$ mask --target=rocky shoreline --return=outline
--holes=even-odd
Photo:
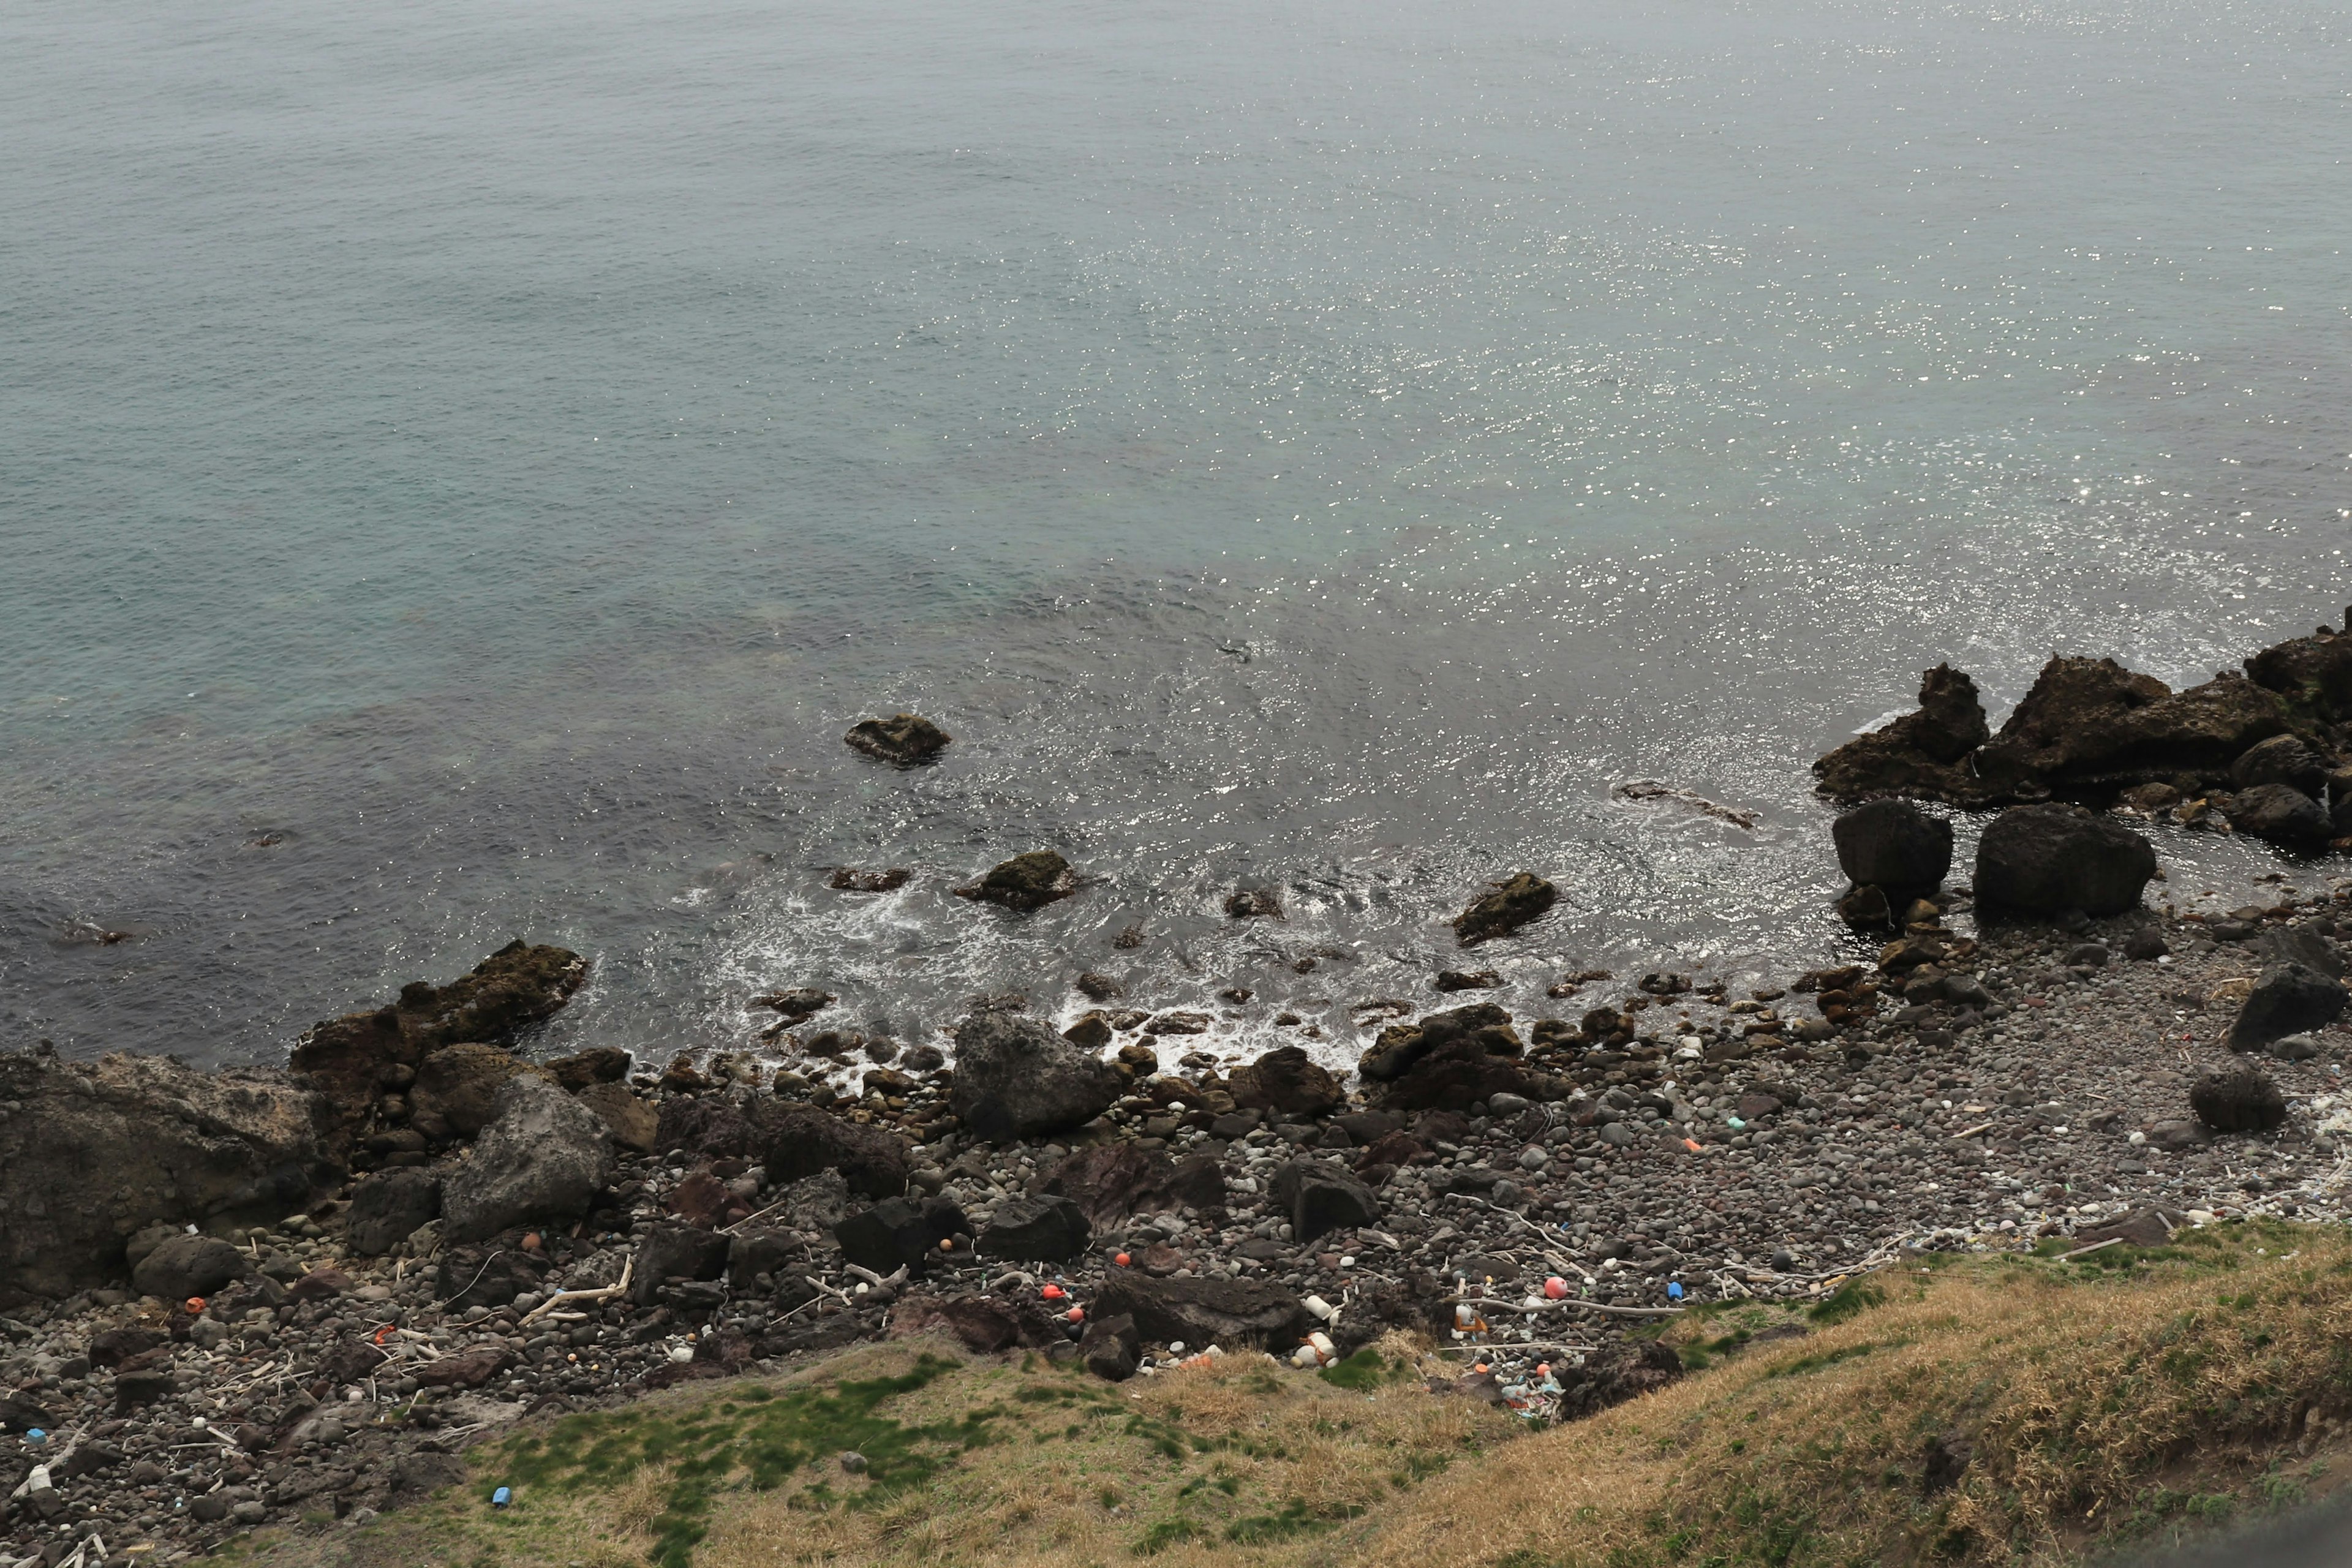
[[[1295,1046],[1243,1063],[1219,1054],[1215,1017],[1127,1006],[1113,981],[1080,978],[1094,1009],[1057,1032],[1017,997],[977,998],[946,1053],[829,1030],[821,989],[771,993],[778,1068],[748,1053],[655,1067],[612,1049],[534,1064],[515,1047],[582,984],[580,955],[515,942],[457,981],[314,1026],[283,1071],[198,1072],[164,1058],[0,1057],[0,1563],[85,1568],[179,1560],[260,1524],[333,1529],[457,1479],[456,1448],[518,1419],[804,1358],[863,1339],[942,1331],[979,1352],[1026,1349],[1126,1378],[1215,1350],[1317,1366],[1395,1328],[1422,1333],[1465,1363],[1459,1389],[1549,1419],[1589,1412],[1677,1375],[1675,1359],[1637,1331],[1695,1302],[1748,1296],[1805,1300],[1912,1250],[2160,1243],[2174,1228],[2256,1214],[2341,1218],[2352,1164],[2341,941],[2352,937],[2352,879],[2283,861],[2271,900],[2216,919],[2143,908],[2157,857],[2130,824],[2157,810],[2245,823],[2246,758],[2292,739],[2339,803],[2352,639],[2325,633],[2291,659],[2300,696],[2231,677],[2240,710],[2274,703],[2281,726],[2161,779],[2144,731],[2107,761],[2002,773],[1979,755],[2006,740],[1967,723],[1958,675],[1930,671],[1922,712],[1824,758],[1824,787],[1860,781],[1854,749],[1888,763],[1834,829],[1851,921],[1884,940],[1875,955],[1738,994],[1704,975],[1561,973],[1542,1018],[1444,994],[1483,988],[1475,971],[1435,974],[1429,998],[1362,998],[1356,1070],[1338,1077]],[[1894,795],[1958,797],[1961,773],[2023,802],[1988,826],[1969,879],[1950,887],[1950,826]],[[1544,915],[1553,889],[1524,872],[1481,892],[1455,922],[1465,949]],[[1075,889],[1060,856],[1037,851],[973,883],[970,895],[1027,909]],[[919,765],[950,739],[904,714],[851,742],[894,765]],[[1244,889],[1227,906],[1235,919],[1278,917],[1278,892]]]

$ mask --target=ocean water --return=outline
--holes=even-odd
[[[2344,612],[2352,436],[2347,12],[2306,0],[2042,4],[1058,4],[304,5],[0,3],[0,1042],[274,1061],[309,1021],[460,970],[514,934],[591,952],[595,977],[538,1048],[742,1047],[758,989],[812,983],[842,994],[841,1022],[922,1037],[988,991],[1066,1014],[1076,972],[1107,969],[1153,1003],[1257,992],[1222,1028],[1246,1050],[1281,1006],[1328,1021],[1327,1051],[1350,1057],[1348,1003],[1425,990],[1454,952],[1444,921],[1488,879],[1530,867],[1564,889],[1554,918],[1483,952],[1524,1005],[1565,968],[1683,966],[1766,976],[1835,950],[1837,877],[1805,765],[1950,658],[2008,704],[2052,651],[2107,653],[2179,682]],[[1024,920],[947,894],[999,858],[1048,845],[1087,874],[1081,895]],[[2250,847],[2168,835],[2168,898],[2231,900],[2277,863]],[[959,737],[940,765],[899,773],[840,744],[854,720],[906,707]],[[1642,777],[1758,813],[1753,830],[1612,791]],[[1286,889],[1286,921],[1227,922],[1223,894],[1259,882]],[[896,895],[827,891],[836,865],[912,868]]]

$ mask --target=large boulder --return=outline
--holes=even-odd
[[[2233,831],[2288,848],[2317,849],[2336,835],[2329,813],[2307,795],[2284,783],[2264,783],[2242,790],[2230,799],[2227,814]]]
[[[1523,1046],[1510,1026],[1512,1015],[1496,1003],[1480,1003],[1429,1014],[1416,1023],[1393,1025],[1382,1030],[1372,1047],[1359,1061],[1358,1073],[1368,1081],[1390,1081],[1398,1078],[1430,1051],[1454,1039],[1475,1037],[1488,1054],[1510,1056],[1518,1055]]]
[[[629,1089],[625,1085],[615,1082],[594,1082],[576,1091],[575,1098],[601,1121],[617,1146],[640,1153],[652,1152],[660,1147],[657,1142],[658,1116],[656,1107]]]
[[[762,1162],[772,1183],[794,1183],[829,1172],[837,1172],[849,1191],[871,1197],[891,1197],[906,1191],[909,1146],[904,1138],[877,1127],[860,1125],[800,1102],[767,1100],[752,1102],[757,1125],[765,1140]]]
[[[664,1286],[677,1280],[705,1281],[718,1279],[728,1271],[732,1253],[732,1238],[710,1229],[656,1221],[641,1244],[631,1277],[630,1299],[642,1307],[655,1302]]]
[[[1853,883],[1910,893],[1937,888],[1950,869],[1954,837],[1950,824],[1905,799],[1874,800],[1839,815],[1832,824],[1832,834],[1842,869]]]
[[[1182,1205],[1201,1209],[1222,1206],[1227,1195],[1223,1170],[1213,1158],[1198,1154],[1180,1163],[1125,1142],[1097,1145],[1076,1151],[1045,1174],[1039,1185],[1044,1194],[1070,1196],[1095,1225],[1106,1225],[1135,1214]]]
[[[1524,870],[1491,885],[1488,890],[1473,900],[1453,921],[1459,945],[1466,948],[1513,932],[1549,911],[1557,900],[1557,890],[1552,883]]]
[[[969,1016],[955,1033],[957,1052],[950,1105],[964,1129],[978,1138],[999,1142],[1077,1127],[1102,1113],[1120,1096],[1125,1081],[1113,1066],[1086,1054],[1034,1019],[1014,1014],[989,1011]]]
[[[1371,1188],[1340,1167],[1318,1161],[1292,1160],[1279,1167],[1274,1176],[1271,1195],[1293,1225],[1293,1240],[1302,1245],[1332,1231],[1377,1225],[1382,1212]]]
[[[1076,877],[1066,858],[1053,849],[1024,853],[999,864],[973,884],[953,889],[959,897],[994,903],[1010,910],[1027,913],[1076,891]]]
[[[1839,800],[1857,800],[1882,795],[1901,795],[1972,804],[1983,792],[1961,761],[1989,738],[1990,732],[1973,679],[1944,664],[1924,673],[1919,691],[1920,710],[1851,740],[1819,759],[1813,765],[1821,793]]]
[[[1091,1240],[1092,1227],[1084,1210],[1073,1200],[1066,1196],[1017,1194],[999,1201],[989,1222],[977,1239],[977,1248],[984,1256],[1037,1261],[1062,1261],[1080,1255]]]
[[[2052,916],[2076,909],[2094,917],[2119,914],[2138,905],[2143,889],[2157,870],[2156,853],[2147,838],[2115,821],[2074,805],[2053,803],[2011,808],[1986,827],[1979,840],[1975,874],[1975,896],[1982,907]]]
[[[444,1234],[453,1241],[475,1241],[527,1222],[570,1221],[583,1216],[612,1174],[612,1152],[602,1123],[590,1110],[552,1084],[534,1076],[511,1079],[497,1094],[494,1117],[466,1159],[448,1170],[443,1187]]]
[[[1230,1074],[1230,1091],[1236,1108],[1269,1110],[1295,1116],[1327,1115],[1345,1104],[1345,1093],[1339,1080],[1309,1058],[1305,1049],[1292,1045],[1276,1048]]]
[[[299,1079],[323,1094],[332,1110],[331,1131],[342,1138],[366,1131],[386,1089],[404,1082],[434,1049],[458,1043],[502,1043],[560,1009],[584,981],[587,960],[567,949],[515,941],[492,954],[466,975],[444,987],[419,981],[404,985],[396,1003],[320,1022],[297,1045],[289,1065]]]
[[[1427,1051],[1381,1089],[1378,1104],[1391,1111],[1429,1110],[1469,1111],[1497,1094],[1514,1095],[1525,1100],[1551,1099],[1548,1085],[1512,1057],[1493,1054],[1476,1034],[1450,1040]]]
[[[43,1049],[0,1057],[0,1310],[108,1283],[121,1277],[129,1238],[157,1223],[226,1228],[269,1223],[309,1207],[315,1192],[341,1179],[317,1129],[323,1109],[318,1096],[278,1072],[242,1069],[207,1075],[169,1058],[110,1055],[93,1064],[69,1063]]]
[[[2200,1123],[2217,1132],[2247,1132],[2269,1131],[2284,1123],[2286,1112],[2284,1098],[2278,1087],[2266,1074],[2250,1067],[2210,1072],[2200,1078],[2189,1091],[2190,1105]]]
[[[1162,1343],[1183,1342],[1188,1351],[1204,1350],[1213,1343],[1229,1351],[1245,1347],[1286,1351],[1297,1346],[1313,1322],[1300,1298],[1278,1287],[1250,1280],[1196,1278],[1154,1278],[1137,1270],[1115,1270],[1107,1277],[1091,1311],[1099,1319],[1129,1315],[1143,1341]]]
[[[929,761],[952,742],[952,737],[933,722],[918,715],[901,712],[887,720],[869,719],[858,722],[844,737],[845,742],[861,752],[902,767],[911,766]]]
[[[354,1252],[370,1257],[383,1256],[418,1228],[440,1216],[441,1207],[441,1176],[425,1169],[396,1168],[367,1175],[354,1188],[347,1218],[349,1241]]]
[[[477,1136],[492,1120],[499,1093],[510,1079],[528,1075],[553,1082],[544,1071],[520,1060],[502,1047],[483,1044],[460,1044],[438,1049],[425,1058],[408,1095],[416,1123],[442,1139],[467,1139]]]
[[[932,1198],[918,1204],[904,1198],[890,1198],[843,1219],[833,1229],[845,1261],[887,1275],[902,1266],[919,1269],[935,1256],[939,1242],[963,1231],[968,1222],[959,1205],[945,1198]]]
[[[2326,788],[2328,771],[2326,762],[2300,735],[2282,732],[2251,747],[2231,763],[2229,773],[2231,783],[2241,791],[2266,784],[2283,784],[2305,796],[2316,796]]]
[[[2231,1025],[2226,1039],[2231,1050],[2242,1052],[2258,1051],[2280,1037],[2330,1024],[2344,1014],[2350,993],[2337,979],[2303,963],[2290,961],[2269,965],[2263,970]]]
[[[2325,721],[2340,721],[2352,718],[2352,635],[2322,628],[2313,636],[2293,639],[2260,652],[2243,662],[2248,675],[2257,684]]]
[[[1972,759],[1978,776],[2013,792],[2023,786],[2119,787],[2184,774],[2219,776],[2250,747],[2288,728],[2285,709],[2274,694],[2234,673],[2176,693],[2155,678],[2127,670],[2112,659],[2063,657],[2051,660],[1994,739]]]
[[[132,1284],[142,1294],[174,1303],[194,1297],[208,1297],[222,1287],[247,1275],[251,1263],[236,1247],[217,1237],[183,1234],[166,1239],[142,1258],[132,1274]]]

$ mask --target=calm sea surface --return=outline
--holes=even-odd
[[[844,1020],[921,1036],[977,992],[1021,989],[1058,1010],[1084,967],[1176,1004],[1247,985],[1245,1044],[1273,1010],[1418,994],[1452,945],[1441,921],[1486,879],[1528,866],[1561,883],[1559,915],[1490,952],[1526,1002],[1563,968],[1679,963],[1759,973],[1830,948],[1838,881],[1805,764],[1949,658],[2009,704],[2052,650],[2108,653],[2180,682],[2344,611],[2352,440],[2352,59],[2343,4],[1280,4],[320,5],[0,3],[0,1042],[272,1061],[304,1025],[527,935],[593,953],[596,977],[544,1047],[740,1046],[753,990],[809,983],[842,993]],[[1057,846],[1093,879],[1082,896],[1021,921],[944,891],[1008,853]],[[940,766],[898,774],[839,743],[853,720],[908,707],[959,736]],[[2242,889],[2268,859],[2230,844],[2166,838],[2173,897]],[[1753,832],[1612,788],[1652,777],[1760,814]],[[861,900],[823,888],[836,865],[913,867],[904,891]],[[1286,889],[1286,923],[1224,921],[1223,893],[1263,881]]]

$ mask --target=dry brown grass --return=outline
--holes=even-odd
[[[456,1494],[365,1529],[278,1540],[264,1554],[287,1568],[624,1568],[667,1552],[668,1568],[773,1568],[808,1564],[1333,1568],[1636,1568],[2057,1562],[2327,1488],[2336,1421],[2352,1410],[2352,1241],[2341,1229],[2221,1226],[2152,1253],[2119,1248],[2075,1262],[1978,1257],[1882,1275],[1840,1300],[1853,1314],[1792,1341],[1735,1342],[1792,1314],[1786,1309],[1739,1305],[1680,1320],[1668,1336],[1710,1365],[1664,1392],[1577,1425],[1515,1440],[1514,1419],[1470,1400],[1426,1394],[1416,1378],[1349,1391],[1249,1358],[1110,1388],[1042,1362],[918,1363],[939,1345],[863,1346],[795,1377],[688,1386],[625,1413],[633,1442],[663,1436],[669,1458],[593,1484],[561,1483],[553,1434],[475,1452],[482,1485],[540,1467],[504,1515]],[[799,1398],[900,1376],[863,1417],[877,1443],[929,1467],[879,1486],[809,1450],[761,1488],[729,1459],[701,1499],[681,1505],[680,1461],[720,1452]],[[1931,1491],[1922,1477],[1930,1439],[1972,1450],[1955,1484]]]

